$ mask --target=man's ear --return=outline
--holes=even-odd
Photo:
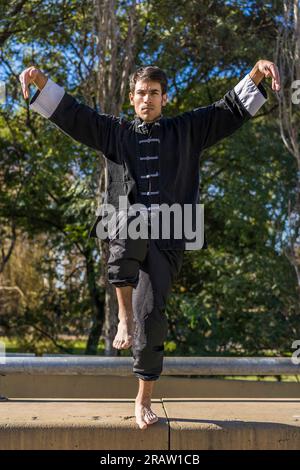
[[[133,98],[133,96],[132,92],[129,92],[129,96],[130,104],[134,105],[133,104],[135,103],[132,102]]]
[[[167,94],[163,94],[162,97],[162,106],[166,106],[168,99],[168,98]]]

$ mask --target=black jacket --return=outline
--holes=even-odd
[[[171,118],[161,116],[151,125],[146,124],[137,116],[131,121],[108,114],[100,114],[86,105],[82,104],[56,84],[48,79],[48,90],[37,91],[31,100],[30,107],[47,117],[65,133],[80,142],[103,153],[106,158],[107,168],[107,189],[104,203],[117,205],[119,195],[126,196],[130,205],[139,201],[148,206],[152,204],[199,204],[199,159],[201,152],[234,132],[250,119],[267,98],[266,92],[261,83],[257,88],[248,75],[236,87],[228,91],[222,99],[208,106],[194,109]],[[183,235],[182,239],[157,240],[161,249],[186,249],[186,240]],[[92,226],[89,236],[96,237],[96,226],[103,216],[99,215]],[[206,238],[203,247],[207,247]]]

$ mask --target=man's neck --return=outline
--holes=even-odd
[[[162,114],[159,115],[159,116],[154,119],[155,120],[149,121],[143,120],[140,116],[136,115],[136,119],[137,117],[142,123],[149,124],[153,123],[157,121],[161,118],[162,118]]]

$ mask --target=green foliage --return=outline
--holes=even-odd
[[[78,144],[60,132],[49,122],[29,110],[21,95],[18,74],[28,65],[35,65],[81,100],[89,83],[88,104],[94,106],[98,95],[94,82],[97,63],[93,33],[93,2],[80,2],[76,0],[42,2],[31,0],[27,2],[1,2],[0,43],[1,52],[0,79],[6,83],[7,101],[0,105],[0,227],[1,247],[6,254],[16,232],[14,253],[1,275],[0,284],[17,286],[24,295],[21,301],[0,293],[0,328],[7,336],[16,337],[21,348],[33,352],[78,352],[82,349],[67,337],[88,336],[93,317],[95,292],[100,301],[99,316],[103,315],[104,291],[99,282],[102,261],[95,242],[88,239],[88,230],[95,217],[98,167],[97,153]],[[200,202],[205,204],[205,221],[209,250],[186,252],[182,272],[174,287],[167,309],[170,325],[168,340],[165,345],[166,353],[177,355],[231,355],[289,354],[293,340],[299,338],[298,314],[299,298],[295,273],[283,254],[289,198],[294,196],[296,181],[296,165],[284,149],[278,133],[278,107],[269,84],[265,83],[270,99],[259,114],[231,137],[203,153],[201,160]],[[217,101],[244,76],[260,58],[273,59],[276,41],[277,19],[281,12],[280,2],[240,2],[164,0],[139,2],[137,22],[137,46],[134,51],[136,65],[155,64],[163,68],[169,77],[169,103],[163,114],[169,116]],[[124,2],[116,2],[122,39],[128,24]],[[133,112],[127,99],[123,111],[129,119]],[[96,64],[91,73],[88,66],[94,59]],[[105,346],[100,341],[99,352]]]

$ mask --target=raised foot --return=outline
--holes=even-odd
[[[133,320],[129,320],[127,321],[120,321],[118,325],[118,330],[113,342],[113,347],[117,349],[127,349],[131,347],[133,342],[133,338],[134,322]]]

